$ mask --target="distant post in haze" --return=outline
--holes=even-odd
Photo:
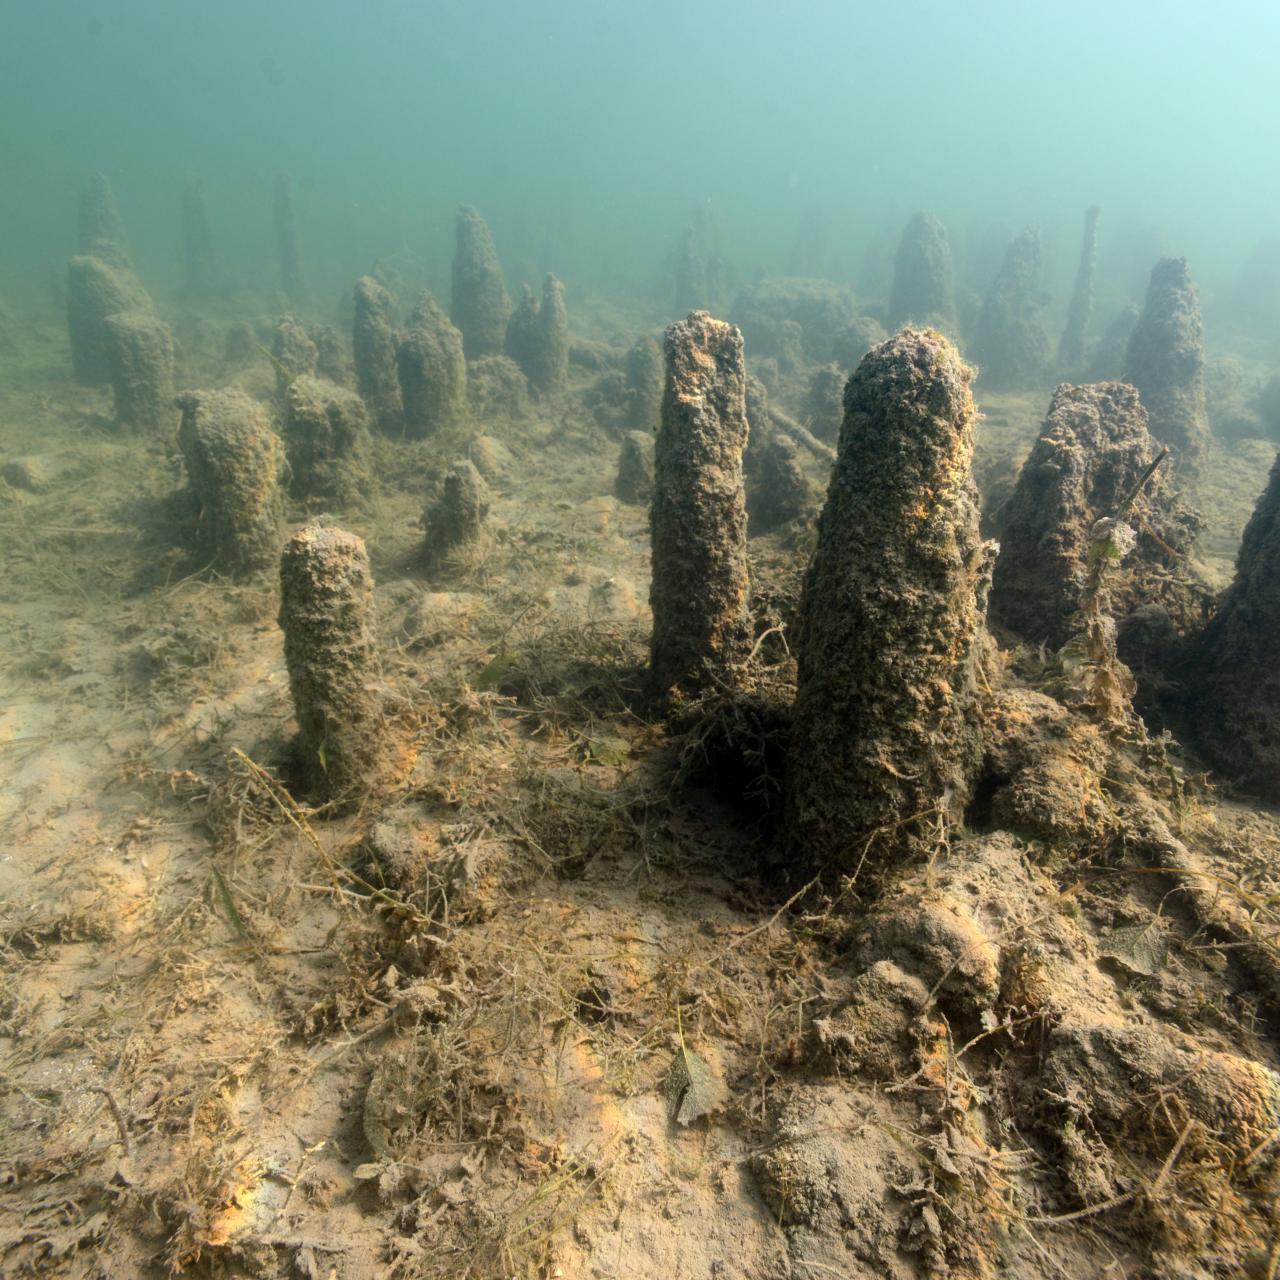
[[[1191,278],[1186,258],[1164,257],[1153,267],[1142,313],[1130,337],[1125,362],[1124,380],[1136,387],[1147,412],[1151,434],[1174,451],[1174,467],[1187,472],[1199,467],[1212,439],[1207,418],[1204,373],[1204,332],[1197,289]]]
[[[319,350],[302,321],[291,313],[278,318],[273,339],[272,352],[276,365],[277,394],[284,397],[292,380],[300,376],[313,376],[318,372]]]
[[[354,285],[353,348],[357,388],[379,430],[388,435],[398,435],[402,425],[402,403],[396,368],[396,337],[394,332],[392,300],[387,290],[371,276],[363,276]]]
[[[94,171],[89,177],[81,193],[78,226],[78,241],[80,253],[94,256],[114,266],[128,268],[132,265],[127,234],[117,207],[110,181],[102,171]]]
[[[462,335],[428,291],[422,291],[396,350],[396,361],[405,437],[412,439],[426,439],[458,421],[466,408],[467,372]]]
[[[896,254],[888,321],[891,330],[908,323],[955,332],[955,307],[951,250],[945,226],[934,214],[918,211],[912,216],[903,232]]]
[[[1029,390],[1041,386],[1050,370],[1050,346],[1043,322],[1044,299],[1042,282],[1043,268],[1040,228],[1032,226],[1021,231],[1008,246],[998,275],[984,300],[973,345],[983,386],[998,390]]]
[[[205,180],[200,177],[194,176],[187,179],[182,191],[181,208],[186,277],[186,293],[192,297],[208,297],[216,286],[217,268]]]
[[[283,288],[290,301],[299,302],[306,296],[301,239],[296,216],[292,178],[285,174],[280,174],[275,178],[274,193],[274,218],[278,257]]]
[[[463,206],[458,209],[456,224],[456,244],[452,267],[451,319],[462,333],[466,357],[470,360],[503,353],[511,307],[498,257],[488,225],[474,208]]]
[[[1092,205],[1086,211],[1081,254],[1069,307],[1067,319],[1059,344],[1059,363],[1064,372],[1071,373],[1082,368],[1085,356],[1085,344],[1088,326],[1092,316],[1095,272],[1097,257],[1097,231],[1102,206]]]

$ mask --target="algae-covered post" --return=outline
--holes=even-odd
[[[314,376],[317,371],[319,355],[318,349],[303,323],[295,316],[291,314],[281,317],[276,323],[272,352],[275,361],[277,394],[284,397],[292,380],[300,376]]]
[[[800,463],[798,446],[791,436],[776,430],[760,449],[754,474],[748,484],[749,525],[751,534],[761,534],[801,518],[809,513],[814,497],[813,488]]]
[[[487,484],[473,463],[468,458],[456,463],[444,477],[440,497],[424,511],[422,520],[425,530],[423,549],[424,557],[429,564],[437,563],[450,551],[463,546],[478,538],[490,509],[490,492]]]
[[[229,325],[224,334],[223,351],[223,364],[226,371],[242,368],[254,361],[258,354],[259,345],[253,325],[245,320],[238,320]]]
[[[1162,258],[1152,270],[1142,313],[1129,339],[1123,379],[1136,387],[1147,412],[1152,435],[1173,451],[1175,467],[1192,471],[1201,463],[1210,443],[1204,383],[1204,334],[1198,291],[1190,276],[1186,258]]]
[[[78,224],[78,245],[81,254],[96,256],[114,266],[129,268],[131,261],[128,237],[117,207],[111,184],[104,173],[95,170],[89,177],[81,193]]]
[[[1210,763],[1247,791],[1280,802],[1280,456],[1247,525],[1239,548],[1234,579],[1197,645],[1188,679],[1193,740]]]
[[[522,287],[521,297],[510,316],[507,326],[504,347],[505,354],[519,366],[528,377],[532,366],[536,327],[540,304],[531,287],[527,284]]]
[[[80,386],[103,386],[112,380],[111,338],[106,325],[109,316],[125,312],[150,311],[153,305],[146,290],[127,266],[116,266],[94,256],[83,255],[71,258],[68,269],[67,292],[68,327],[74,380]]]
[[[194,298],[207,297],[214,291],[217,279],[217,264],[205,180],[199,177],[190,177],[183,186],[181,208],[187,295]]]
[[[270,565],[276,556],[283,509],[282,481],[286,458],[281,440],[271,430],[264,408],[238,388],[187,392],[178,397],[177,403],[183,414],[178,437],[193,494],[200,506],[199,539],[203,551],[217,567],[233,574],[247,574]]]
[[[497,254],[488,225],[475,209],[463,205],[458,211],[456,223],[456,244],[452,267],[451,319],[462,333],[467,360],[502,353],[511,308]]]
[[[361,802],[379,778],[381,756],[382,708],[377,688],[379,669],[373,606],[373,584],[365,544],[360,537],[340,529],[311,525],[294,535],[286,544],[280,562],[281,603],[278,621],[284,635],[284,654],[298,726],[296,753],[305,784],[314,796],[336,806]]]
[[[321,377],[339,385],[348,385],[351,381],[351,370],[344,345],[336,327],[326,323],[319,323],[308,326],[308,334],[317,350],[316,372]]]
[[[1124,374],[1129,342],[1140,316],[1140,308],[1131,303],[1121,308],[1106,324],[1101,335],[1090,347],[1086,364],[1088,381],[1092,383],[1120,380]]]
[[[804,414],[814,435],[823,441],[834,442],[838,437],[843,418],[843,395],[847,374],[835,363],[817,369],[811,379],[804,406]]]
[[[303,300],[306,294],[301,239],[297,221],[292,180],[288,174],[278,174],[275,180],[273,209],[277,251],[283,289],[287,298],[295,303]]]
[[[560,391],[567,384],[570,340],[563,284],[551,273],[544,280],[542,301],[533,322],[529,366],[526,370],[531,386],[540,393],[547,395]]]
[[[848,875],[877,874],[895,861],[928,851],[960,816],[981,755],[975,715],[975,691],[983,637],[985,598],[994,546],[979,537],[977,492],[970,477],[975,413],[970,387],[972,372],[949,341],[938,332],[906,330],[869,351],[848,383],[839,450],[820,524],[817,547],[804,584],[797,625],[798,681],[787,775],[786,838],[791,861]]]
[[[108,356],[116,422],[121,428],[159,433],[171,431],[176,415],[174,400],[174,348],[170,329],[149,310],[133,310],[108,316],[105,321],[108,343]]]
[[[325,380],[302,374],[291,383],[286,393],[283,434],[290,470],[290,493],[299,500],[317,499],[345,507],[358,503],[369,485],[366,457],[368,448],[368,417],[363,400],[352,391]]]
[[[1098,520],[1117,515],[1159,451],[1147,430],[1147,418],[1134,387],[1112,382],[1082,386],[1062,385],[1056,391],[1038,439],[1020,473],[1004,511],[1000,529],[1001,551],[995,567],[990,608],[991,616],[1029,642],[1059,648],[1074,634],[1088,567],[1090,532]],[[1158,535],[1159,541],[1143,542],[1133,554],[1139,586],[1143,560],[1150,560],[1156,547],[1162,564],[1180,539],[1173,502],[1162,490],[1162,472],[1157,472],[1136,500],[1142,525]],[[1120,592],[1123,605],[1136,605],[1142,601],[1131,589]]]
[[[896,329],[909,322],[919,325],[930,325],[951,332],[956,324],[951,250],[946,228],[935,215],[918,211],[909,221],[901,237],[895,258],[892,290],[888,315],[889,327]]]
[[[663,359],[661,349],[654,339],[646,336],[638,339],[628,351],[625,364],[626,406],[625,426],[634,431],[655,432],[659,423],[664,385]]]
[[[666,384],[655,451],[655,487],[651,513],[652,573],[650,600],[653,617],[649,678],[651,693],[658,699],[697,694],[716,681],[732,681],[734,665],[746,659],[751,644],[746,547],[747,524],[742,461],[748,433],[745,405],[745,363],[740,330],[697,310],[665,331]]]
[[[768,391],[761,379],[748,371],[745,380],[745,410],[748,423],[748,438],[743,460],[744,471],[749,475],[756,469],[762,449],[773,434],[773,415],[769,401]]]
[[[1084,363],[1086,335],[1093,309],[1094,279],[1097,257],[1097,237],[1101,206],[1093,205],[1086,210],[1081,253],[1069,306],[1067,319],[1059,344],[1058,360],[1064,372],[1071,373],[1082,368]]]
[[[629,505],[645,506],[652,500],[654,485],[654,439],[650,433],[639,431],[629,431],[622,439],[614,488],[614,492],[619,501]]]
[[[379,430],[392,435],[398,434],[402,426],[402,405],[396,365],[396,338],[393,325],[392,300],[386,289],[370,275],[359,278],[354,288],[353,348],[357,388]]]
[[[396,350],[396,364],[405,436],[414,439],[426,438],[457,422],[466,408],[467,369],[462,335],[428,291],[424,291],[416,304],[407,328]]]

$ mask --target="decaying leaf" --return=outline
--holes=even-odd
[[[608,736],[597,738],[591,738],[584,735],[583,740],[587,757],[594,763],[617,767],[625,764],[630,752],[630,744],[626,739],[615,736]]]
[[[717,1101],[716,1081],[706,1061],[685,1046],[677,1050],[666,1079],[665,1091],[670,1119],[686,1127],[714,1109]]]
[[[1101,954],[1116,961],[1135,973],[1149,977],[1154,976],[1164,968],[1168,957],[1168,942],[1161,917],[1155,916],[1148,923],[1114,929],[1101,947]]]
[[[668,1072],[664,1089],[670,1119],[686,1127],[719,1106],[720,1096],[719,1082],[705,1060],[689,1048],[684,1038],[677,1008],[678,1026],[678,1047]]]

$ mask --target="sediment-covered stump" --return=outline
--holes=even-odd
[[[1093,310],[1094,284],[1097,256],[1097,236],[1101,207],[1095,204],[1086,210],[1081,254],[1068,310],[1067,320],[1059,342],[1058,359],[1063,371],[1074,372],[1081,369],[1085,359],[1087,331]]]
[[[283,434],[290,470],[290,493],[299,500],[318,499],[345,508],[359,502],[370,481],[367,468],[368,416],[364,402],[358,395],[329,381],[304,375],[293,380],[286,395]]]
[[[773,432],[773,422],[768,390],[762,380],[749,371],[745,379],[745,411],[748,423],[748,437],[743,459],[744,472],[749,475],[756,469],[760,453]]]
[[[983,302],[973,345],[984,386],[1000,390],[1026,390],[1038,386],[1044,379],[1049,367],[1050,346],[1043,322],[1044,299],[1041,239],[1038,227],[1025,228],[1008,246],[999,274]]]
[[[1152,435],[1173,451],[1175,465],[1193,470],[1202,460],[1210,441],[1204,382],[1204,333],[1197,288],[1190,276],[1186,258],[1162,258],[1152,270],[1143,310],[1129,339],[1123,379],[1136,387],[1146,410]]]
[[[516,363],[528,377],[532,364],[538,313],[540,309],[540,304],[531,287],[526,283],[523,287],[521,298],[512,312],[507,325],[504,347],[504,354]]]
[[[342,386],[351,385],[351,368],[343,342],[337,328],[329,324],[319,323],[309,326],[308,333],[317,350],[316,372],[318,376]]]
[[[759,451],[757,464],[747,486],[750,534],[765,533],[806,516],[813,506],[814,490],[800,462],[798,445],[791,437],[780,431],[775,431]]]
[[[478,470],[470,460],[463,460],[456,463],[444,477],[439,498],[424,511],[422,522],[425,529],[423,548],[424,559],[430,564],[438,562],[449,552],[474,540],[480,535],[490,508],[490,494],[488,486]]]
[[[774,357],[783,373],[794,371],[801,362],[821,362],[830,358],[835,334],[855,319],[856,310],[853,297],[849,290],[826,281],[797,278],[767,278],[744,289],[732,303],[731,320],[740,327],[753,362],[763,357]]]
[[[129,268],[131,264],[128,236],[117,207],[110,181],[104,173],[95,170],[89,177],[81,193],[78,222],[78,243],[81,254],[97,257],[117,267]]]
[[[931,850],[950,823],[958,821],[981,754],[974,714],[975,685],[981,654],[985,599],[994,547],[979,537],[977,493],[970,477],[975,413],[969,385],[973,373],[950,342],[938,332],[906,330],[869,351],[848,383],[838,455],[820,522],[817,547],[804,584],[796,632],[798,679],[787,779],[785,824],[791,862],[853,875],[874,875],[896,861]]]
[[[246,574],[270,565],[276,558],[283,505],[281,483],[285,468],[285,452],[281,441],[270,429],[268,417],[263,407],[238,388],[186,392],[176,401],[183,414],[178,438],[193,493],[200,507],[199,539],[203,552],[220,568],[232,574]]]
[[[497,253],[487,224],[475,209],[464,206],[458,210],[456,225],[456,245],[452,268],[452,293],[450,313],[453,322],[462,333],[466,359],[503,353],[510,306]]]
[[[625,367],[626,391],[625,424],[629,430],[654,433],[659,423],[665,381],[661,348],[654,339],[646,336],[637,340],[627,352]]]
[[[838,437],[843,419],[843,394],[847,375],[837,364],[829,364],[815,371],[811,379],[805,402],[803,415],[814,435],[827,442],[834,442]]]
[[[629,505],[646,506],[652,499],[654,487],[654,437],[648,432],[632,431],[623,436],[614,488],[614,492],[618,500]]]
[[[303,322],[291,313],[281,317],[277,322],[274,333],[272,353],[276,362],[277,394],[284,397],[292,380],[300,376],[315,376],[320,352]]]
[[[170,431],[177,415],[174,403],[174,346],[170,329],[149,310],[134,310],[108,316],[104,322],[108,340],[108,357],[117,425],[128,430],[165,432]]]
[[[900,240],[896,255],[888,318],[890,328],[896,329],[907,323],[932,326],[949,331],[955,326],[955,307],[951,250],[946,228],[935,215],[918,211],[909,221]]]
[[[296,754],[305,785],[318,798],[334,803],[359,802],[378,778],[381,755],[382,709],[377,687],[379,675],[370,568],[363,539],[344,530],[312,525],[295,534],[286,544],[280,562],[281,604],[278,622],[284,634],[284,653],[298,726]]]
[[[111,381],[112,370],[111,357],[112,341],[106,325],[107,317],[118,313],[151,310],[152,302],[146,290],[128,267],[116,266],[97,257],[83,255],[72,258],[69,263],[67,297],[68,325],[74,380],[80,386],[104,386]]]
[[[551,273],[544,280],[542,300],[533,322],[528,366],[526,372],[533,389],[543,395],[553,394],[563,389],[568,379],[570,338],[563,284]]]
[[[487,356],[474,361],[467,359],[466,367],[467,404],[475,420],[481,423],[503,418],[513,422],[526,418],[530,411],[530,398],[527,378],[516,364],[506,356]]]
[[[232,323],[227,329],[224,336],[223,364],[225,369],[230,370],[240,369],[251,363],[258,354],[258,339],[253,327],[248,321],[240,320]]]
[[[1127,304],[1108,321],[1098,340],[1092,344],[1087,361],[1087,376],[1089,382],[1117,381],[1123,378],[1129,342],[1140,315],[1140,309],[1132,304]]]
[[[1148,432],[1146,415],[1136,390],[1127,384],[1110,382],[1083,386],[1062,385],[1056,390],[1038,440],[1022,469],[1000,519],[1000,553],[995,567],[990,605],[991,617],[1030,643],[1060,648],[1078,629],[1075,621],[1087,575],[1091,531],[1098,520],[1116,515],[1160,450]],[[1177,545],[1184,535],[1172,500],[1165,492],[1162,472],[1156,471],[1139,497],[1131,521],[1146,534],[1126,561],[1125,572],[1109,594],[1121,614],[1142,602],[1143,570],[1177,555]]]
[[[750,649],[746,544],[746,508],[742,461],[748,433],[745,405],[745,365],[741,332],[735,327],[697,311],[666,329],[666,383],[655,450],[655,489],[651,512],[652,574],[650,597],[653,618],[649,678],[651,695],[664,700],[676,694],[695,695],[718,677],[724,679]]]
[[[353,349],[357,388],[379,430],[391,435],[398,435],[402,428],[402,403],[397,371],[397,339],[394,331],[392,297],[379,282],[370,276],[364,276],[354,286]]]
[[[1280,456],[1244,533],[1237,559],[1235,577],[1199,641],[1186,679],[1194,743],[1212,765],[1244,789],[1272,801],[1280,801]]]
[[[858,316],[835,332],[832,342],[831,357],[842,369],[851,371],[871,348],[889,336],[878,320],[869,316]]]
[[[426,438],[457,422],[466,408],[467,368],[462,335],[428,292],[424,292],[416,304],[407,328],[396,350],[397,372],[405,436],[414,439]]]

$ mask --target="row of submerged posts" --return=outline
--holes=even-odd
[[[1115,616],[1150,632],[1153,610],[1165,619],[1155,701],[1223,773],[1262,797],[1280,799],[1280,460],[1244,534],[1234,581],[1207,622],[1187,614],[1205,604],[1176,574],[1202,524],[1157,462],[1164,457],[1137,389],[1123,382],[1058,387],[1042,432],[1003,514],[1003,550],[980,533],[978,496],[971,477],[975,415],[970,369],[946,336],[907,328],[871,349],[845,384],[839,444],[792,635],[798,670],[786,772],[783,835],[789,863],[860,873],[932,848],[963,817],[983,759],[981,694],[999,675],[989,660],[988,611],[1006,632],[1065,651],[1080,629],[1096,628],[1106,657],[1117,662]],[[735,686],[755,635],[748,611],[742,454],[749,414],[741,336],[731,327],[696,312],[667,331],[667,380],[656,450],[653,540],[651,687],[661,700]],[[1183,263],[1166,261],[1154,273],[1147,311],[1132,342],[1134,364],[1153,369],[1194,340]],[[1152,402],[1169,417],[1190,415],[1184,382]],[[1097,560],[1114,555],[1128,560],[1107,570]]]
[[[206,563],[232,578],[255,574],[279,563],[285,659],[299,729],[296,756],[300,778],[311,796],[334,803],[353,801],[377,783],[385,755],[370,566],[363,540],[323,522],[309,525],[282,544],[287,497],[345,507],[361,504],[371,481],[368,459],[371,426],[397,438],[424,439],[460,422],[467,405],[467,362],[495,356],[510,360],[533,394],[553,398],[567,383],[570,336],[562,284],[548,274],[540,301],[529,293],[512,309],[488,228],[474,209],[459,210],[451,314],[424,291],[401,326],[389,291],[374,277],[362,277],[354,286],[352,344],[355,390],[342,385],[345,360],[337,334],[288,314],[277,321],[269,355],[276,369],[277,415],[238,386],[174,392],[174,340],[133,268],[127,236],[106,177],[95,173],[81,195],[78,249],[68,268],[67,313],[74,379],[82,386],[111,386],[117,427],[142,433],[175,432],[195,510],[198,548]],[[429,564],[479,534],[491,504],[486,480],[469,459],[450,467],[423,515],[422,559]],[[300,242],[288,180],[276,184],[276,230],[282,271],[291,298],[304,295]],[[203,184],[191,183],[183,194],[189,273],[215,271]],[[256,340],[250,329],[241,344],[251,349]]]
[[[697,310],[667,330],[664,350],[643,338],[630,350],[621,379],[622,446],[616,489],[623,501],[650,503],[652,548],[650,694],[659,704],[736,684],[755,643],[746,548],[748,524],[764,529],[804,511],[811,497],[799,450],[831,460],[831,480],[791,639],[798,661],[786,783],[785,840],[795,860],[854,869],[929,843],[961,817],[979,765],[988,617],[1025,641],[1063,647],[1079,624],[1099,522],[1137,501],[1141,531],[1109,605],[1117,615],[1138,616],[1189,549],[1200,525],[1163,472],[1145,474],[1161,443],[1174,445],[1185,468],[1195,466],[1204,437],[1203,337],[1195,291],[1181,259],[1163,259],[1154,270],[1145,308],[1129,340],[1124,381],[1061,386],[1001,519],[1002,551],[982,536],[971,470],[974,426],[973,371],[940,331],[907,327],[871,348],[846,383],[836,374],[818,396],[841,421],[835,451],[769,405],[765,387],[747,372],[740,330]],[[279,322],[273,347],[282,406],[281,436],[260,404],[236,388],[173,395],[173,343],[137,278],[108,187],[91,182],[82,206],[81,251],[71,262],[68,312],[76,380],[114,387],[117,417],[137,427],[164,428],[180,408],[179,438],[209,560],[230,573],[258,571],[278,558],[286,492],[347,505],[365,489],[369,426],[412,439],[431,436],[458,419],[467,404],[468,363],[505,355],[539,394],[556,394],[567,382],[569,332],[561,285],[554,278],[512,307],[487,227],[472,209],[459,211],[450,313],[424,293],[400,328],[387,289],[370,276],[355,284],[352,342],[356,392],[328,379],[325,337],[289,316]],[[369,564],[361,539],[341,530],[310,525],[285,545],[281,613],[305,775],[313,793],[337,801],[377,779],[382,748]],[[1280,796],[1280,469],[1275,470],[1244,537],[1235,580],[1206,626],[1182,616],[1179,635],[1156,647],[1171,694],[1165,700],[1209,760],[1261,795]],[[953,310],[939,229],[923,216],[904,235],[892,309],[910,322],[922,307],[942,324]],[[454,466],[424,518],[433,555],[476,536],[490,505],[484,478],[467,461]],[[1036,245],[1025,237],[1012,246],[994,293],[986,341],[1014,314]],[[1064,349],[1076,361],[1096,250],[1096,216],[1090,212]],[[746,477],[763,497],[748,516]]]

